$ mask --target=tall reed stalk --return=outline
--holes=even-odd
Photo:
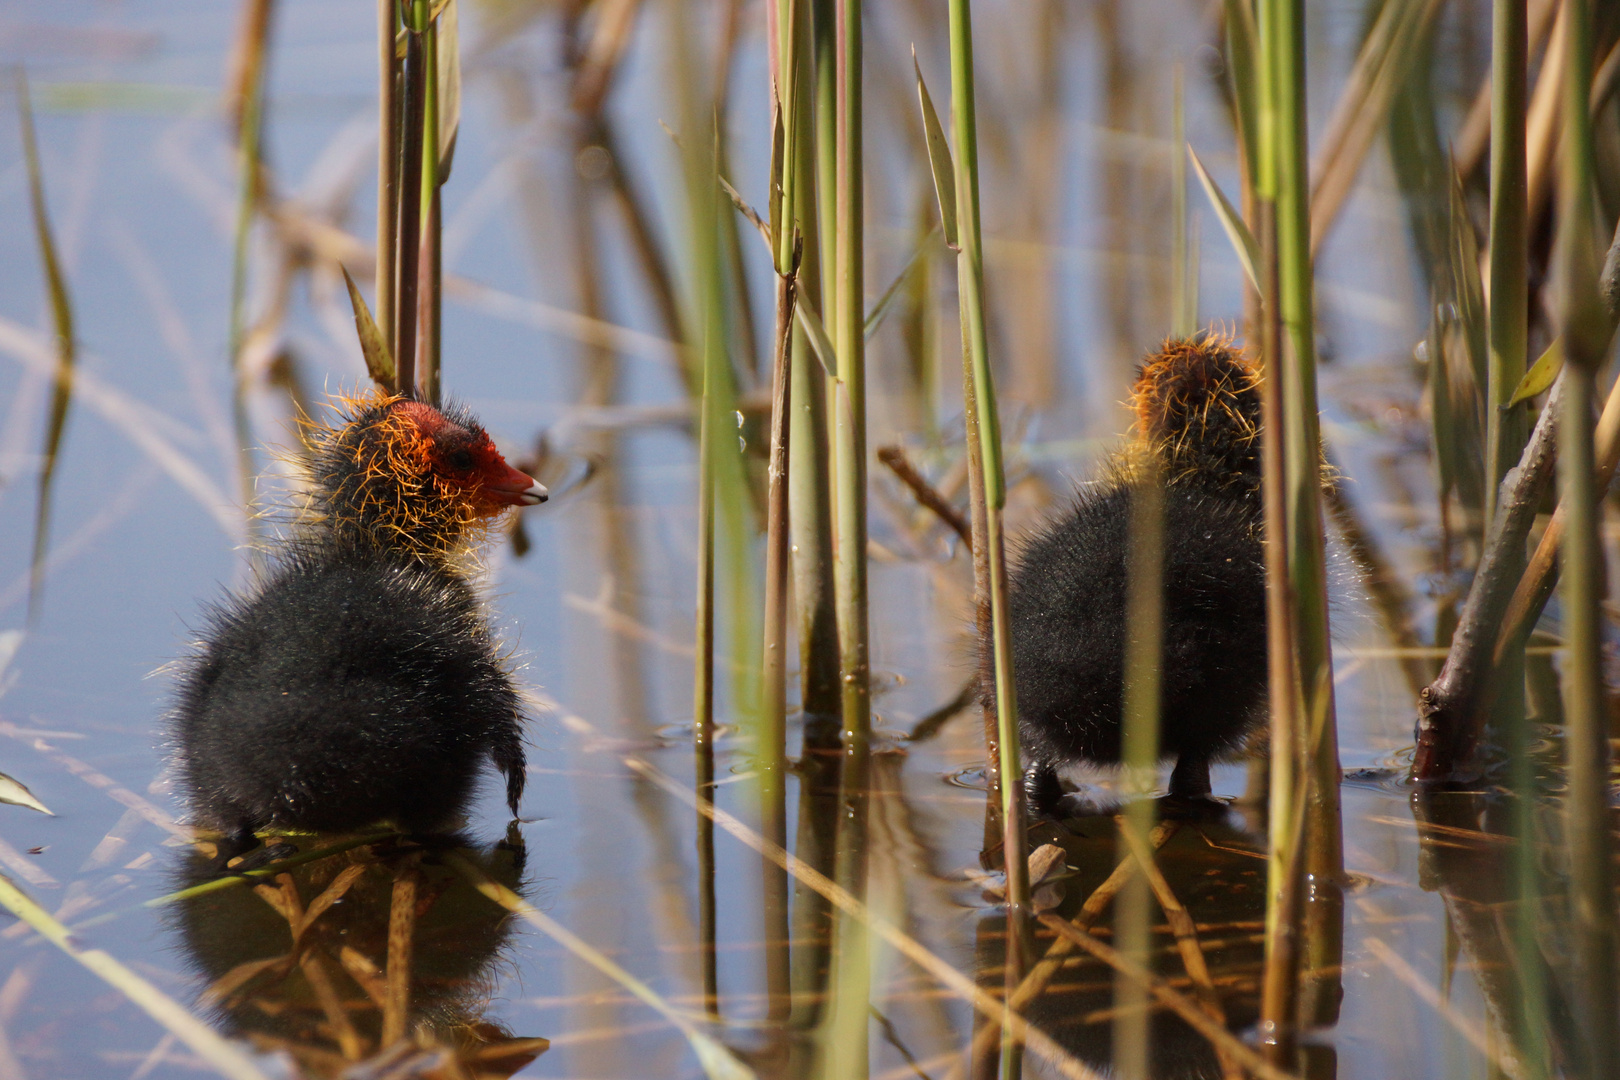
[[[1597,288],[1598,254],[1594,244],[1593,141],[1588,99],[1591,84],[1593,16],[1590,0],[1566,0],[1568,39],[1562,103],[1562,157],[1559,172],[1556,266],[1567,367],[1559,458],[1562,499],[1566,514],[1563,593],[1566,647],[1565,679],[1567,814],[1575,968],[1573,1004],[1585,1042],[1585,1075],[1612,1076],[1620,1066],[1620,1031],[1615,1021],[1620,992],[1617,982],[1617,934],[1611,826],[1609,720],[1602,671],[1604,560],[1600,539],[1600,506],[1594,487],[1593,414],[1596,376],[1607,352],[1610,329]]]
[[[979,196],[979,162],[970,0],[952,0],[949,5],[952,125],[956,142],[955,179],[958,226],[958,284],[965,365],[964,394],[971,397],[977,425],[985,522],[983,546],[987,556],[991,654],[996,694],[997,749],[1007,902],[1006,992],[1008,1000],[1021,982],[1029,960],[1029,891],[1016,703],[1008,606],[1008,581],[1003,524],[1006,495],[999,417],[989,355]],[[1003,1024],[1002,1076],[1013,1079],[1021,1074],[1020,1047]]]
[[[1164,610],[1163,584],[1164,550],[1164,480],[1156,446],[1145,457],[1131,491],[1129,530],[1131,540],[1126,559],[1127,590],[1122,762],[1132,793],[1119,826],[1130,833],[1121,849],[1152,852],[1150,837],[1156,817],[1152,791],[1159,758]],[[1149,1024],[1152,1000],[1145,985],[1117,970],[1114,979],[1115,1020],[1113,1030],[1114,1066],[1118,1075],[1129,1080],[1146,1080],[1150,1075]],[[1147,873],[1139,873],[1128,878],[1116,901],[1115,938],[1117,950],[1142,967],[1152,967],[1153,898]]]
[[[232,428],[237,441],[240,493],[244,507],[253,503],[257,469],[252,448],[253,439],[247,401],[249,375],[246,366],[248,260],[253,223],[262,194],[262,144],[263,92],[270,20],[273,13],[273,0],[252,0],[244,11],[244,22],[238,37],[233,86],[239,177],[238,200],[233,245],[228,347],[232,376]],[[249,513],[247,523],[250,541],[255,530],[255,516]]]
[[[832,329],[837,365],[833,399],[836,526],[835,572],[841,663],[843,726],[846,752],[862,752],[870,737],[869,632],[866,547],[867,543],[866,464],[862,57],[862,0],[836,0],[836,141]]]
[[[377,219],[375,247],[375,275],[376,319],[390,355],[398,356],[396,315],[397,283],[395,279],[398,219],[400,138],[399,91],[400,66],[397,56],[398,0],[377,0],[378,38],[378,94],[379,116],[378,141]]]
[[[1488,341],[1484,521],[1496,521],[1500,486],[1508,470],[1517,465],[1528,434],[1524,407],[1508,405],[1525,373],[1528,323],[1528,237],[1525,109],[1527,102],[1527,14],[1524,0],[1494,0],[1492,22],[1490,173],[1490,228],[1488,242]],[[1523,636],[1504,652],[1490,677],[1495,684],[1493,712],[1511,769],[1513,830],[1518,841],[1509,854],[1517,897],[1509,940],[1517,955],[1516,1042],[1527,1050],[1522,1059],[1529,1075],[1539,1080],[1549,1074],[1545,1049],[1548,1038],[1547,993],[1536,942],[1541,901],[1536,835],[1537,779],[1532,753],[1533,737],[1525,705]],[[1520,544],[1505,575],[1511,579],[1522,573],[1525,552]]]
[[[808,45],[808,23],[800,17],[803,0],[778,0],[769,10],[772,107],[771,235],[777,294],[772,356],[772,402],[768,474],[766,570],[762,692],[756,760],[760,777],[761,833],[771,844],[786,845],[786,738],[787,614],[791,540],[789,475],[797,278],[804,247],[797,220],[798,192],[805,163],[797,151],[800,130],[810,123],[802,56]],[[768,1013],[775,1019],[786,1018],[791,1003],[787,879],[785,871],[768,858],[761,863]]]
[[[832,338],[837,367],[830,389],[833,436],[834,573],[840,664],[843,756],[840,779],[840,817],[834,873],[839,884],[857,896],[865,894],[870,753],[870,670],[867,580],[867,514],[864,309],[863,24],[862,0],[834,0],[831,38],[833,67],[832,250],[823,252],[831,268]],[[835,927],[832,990],[835,996],[823,1035],[826,1076],[860,1080],[867,1075],[871,950],[867,927],[840,914]]]
[[[1275,695],[1268,933],[1270,950],[1279,957],[1287,953],[1289,893],[1302,887],[1301,873],[1315,885],[1305,906],[1301,958],[1312,978],[1300,1010],[1316,1022],[1328,1022],[1337,1011],[1337,972],[1342,954],[1342,847],[1338,787],[1340,782],[1327,611],[1323,521],[1320,503],[1321,459],[1316,387],[1308,161],[1306,133],[1304,6],[1302,0],[1263,0],[1260,6],[1259,174],[1257,188],[1264,238],[1270,351],[1266,354],[1268,392],[1275,400],[1267,415],[1266,452],[1273,472],[1267,491],[1268,539],[1281,539],[1287,575],[1286,603],[1289,641],[1273,633],[1273,693],[1293,707],[1281,714]],[[1268,965],[1266,1007],[1276,1007],[1285,999],[1271,983],[1297,977],[1275,959]],[[1263,1018],[1274,1034],[1292,1026],[1297,1017],[1268,1011]],[[1293,660],[1285,664],[1274,652],[1286,645]],[[1289,849],[1296,834],[1305,846],[1298,854]],[[1290,775],[1289,755],[1303,780]],[[1277,679],[1294,683],[1292,695]],[[1272,593],[1282,584],[1273,575]]]
[[[806,749],[836,749],[842,703],[833,561],[830,440],[828,425],[828,392],[833,383],[815,355],[803,326],[796,318],[793,341],[793,375],[789,475],[794,580],[801,663],[801,707],[806,718],[804,736]],[[785,153],[792,156],[794,213],[803,246],[797,283],[798,293],[824,314],[830,310],[831,284],[830,247],[832,219],[826,200],[833,188],[832,117],[833,83],[832,0],[801,0],[795,5],[799,17],[795,110],[797,117]]]

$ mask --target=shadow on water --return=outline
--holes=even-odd
[[[1154,861],[1170,894],[1183,911],[1168,921],[1162,904],[1154,908],[1150,971],[1166,985],[1185,994],[1232,1033],[1240,1035],[1258,1020],[1265,931],[1265,838],[1242,829],[1236,812],[1164,822],[1153,836],[1160,844]],[[1120,836],[1120,820],[1104,807],[1088,807],[1082,816],[1035,825],[1030,836],[1032,851],[1050,843],[1062,849],[1062,866],[1046,874],[1045,916],[1062,918],[1104,943],[1113,941],[1121,869],[1140,874]],[[1107,1074],[1114,1060],[1116,972],[1105,960],[1072,948],[1047,922],[1036,924],[1035,956],[1063,957],[1041,993],[1025,1008],[1026,1017],[1087,1065]],[[1214,1080],[1229,1074],[1211,1041],[1162,1004],[1153,1003],[1148,1023],[1149,1075],[1156,1080]],[[998,911],[979,920],[975,961],[979,983],[988,989],[1001,987],[1005,918]],[[1188,946],[1201,952],[1208,975],[1186,960]],[[1323,1071],[1313,1067],[1308,1075],[1333,1076],[1330,1060]]]
[[[501,885],[523,893],[525,852],[520,840],[480,848],[461,835],[422,843],[393,840],[355,847],[290,867],[267,878],[193,895],[168,907],[168,919],[188,962],[206,986],[199,1001],[223,1034],[246,1039],[260,1052],[284,1052],[312,1077],[507,1077],[524,1068],[548,1048],[547,1039],[517,1037],[484,1015],[510,949],[512,926],[507,911],[484,896],[443,858],[456,852]],[[201,845],[177,856],[172,878],[180,890],[218,879],[212,855]],[[302,846],[330,841],[304,837]]]

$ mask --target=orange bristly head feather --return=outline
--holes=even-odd
[[[1140,449],[1157,453],[1170,482],[1201,481],[1220,486],[1236,483],[1257,488],[1259,480],[1260,373],[1227,336],[1211,334],[1195,339],[1168,339],[1145,360],[1134,386],[1132,400]]]
[[[427,558],[450,559],[469,554],[483,540],[491,520],[511,507],[544,501],[545,489],[507,464],[487,434],[466,411],[453,408],[441,409],[403,396],[376,392],[333,401],[343,422],[339,427],[310,426],[305,439],[311,450],[311,471],[324,512],[320,525],[334,533]]]

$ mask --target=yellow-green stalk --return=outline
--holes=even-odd
[[[1571,996],[1576,1028],[1584,1036],[1587,1076],[1611,1076],[1620,1066],[1620,1032],[1614,1021],[1620,990],[1616,958],[1620,943],[1616,922],[1610,801],[1609,724],[1602,670],[1604,558],[1599,536],[1601,504],[1594,489],[1593,408],[1596,376],[1607,352],[1610,329],[1597,288],[1597,251],[1594,244],[1593,141],[1588,99],[1592,73],[1592,6],[1589,0],[1566,0],[1568,41],[1562,103],[1562,154],[1559,171],[1558,228],[1555,259],[1566,360],[1566,388],[1559,440],[1560,487],[1566,518],[1563,579],[1567,796],[1566,800],[1575,980]]]

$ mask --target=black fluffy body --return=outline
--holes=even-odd
[[[480,766],[490,758],[505,775],[509,806],[515,815],[525,778],[518,695],[503,667],[479,601],[470,586],[452,573],[363,544],[306,542],[295,545],[257,590],[212,611],[203,647],[181,678],[174,724],[180,769],[196,818],[246,842],[258,830],[345,831],[387,820],[413,832],[435,832],[452,825],[473,794]]]
[[[1126,566],[1131,488],[1122,484],[1081,496],[1070,512],[1024,544],[1020,564],[1011,581],[1010,621],[1021,738],[1030,766],[1030,794],[1035,810],[1048,813],[1059,795],[1055,771],[1070,762],[1117,763],[1121,754],[1126,592]],[[1267,687],[1264,565],[1256,514],[1248,500],[1222,497],[1189,485],[1172,485],[1165,490],[1164,635],[1160,751],[1179,760],[1172,793],[1195,797],[1211,760],[1236,747],[1263,713]]]
[[[483,523],[398,452],[400,428],[389,409],[401,399],[370,399],[355,403],[342,427],[314,429],[309,436],[312,504],[257,586],[209,611],[201,643],[182,667],[169,729],[194,820],[228,834],[227,854],[248,849],[259,831],[344,831],[387,822],[417,834],[453,827],[473,796],[483,764],[491,760],[505,776],[507,801],[515,817],[525,780],[521,705],[480,598],[467,579],[468,553]],[[454,458],[487,436],[469,414],[450,406],[435,451]]]
[[[1069,511],[1023,540],[1010,585],[1010,624],[1021,741],[1029,765],[1025,780],[1033,811],[1050,816],[1062,794],[1057,771],[1072,763],[1116,764],[1121,757],[1126,621],[1126,568],[1133,491],[1144,481],[1163,485],[1164,529],[1161,754],[1178,760],[1169,785],[1172,796],[1193,799],[1209,794],[1209,763],[1239,746],[1263,714],[1267,697],[1266,604],[1258,446],[1260,403],[1253,369],[1222,342],[1170,342],[1145,364],[1135,391],[1140,443],[1135,452],[1158,455],[1157,480],[1143,480],[1156,470],[1114,465],[1100,481],[1081,490]],[[986,662],[986,699],[994,695]]]

